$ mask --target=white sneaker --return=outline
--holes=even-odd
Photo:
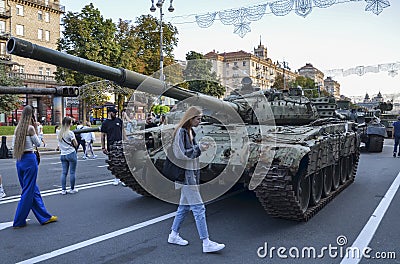
[[[88,156],[84,155],[83,154],[82,159],[86,160],[88,158],[86,157]]]
[[[93,155],[92,158],[92,159],[96,159],[97,157],[97,155]]]
[[[67,193],[67,191],[66,190],[62,190],[61,193],[62,195],[66,195]]]
[[[120,183],[120,180],[116,178],[115,178],[113,182],[113,185],[116,186]]]
[[[189,244],[190,243],[186,240],[185,240],[179,236],[179,234],[175,236],[174,236],[170,234],[169,233],[168,242],[168,243],[173,244],[179,245],[181,246],[185,246]]]
[[[0,198],[2,198],[6,197],[6,194],[3,189],[0,189]]]
[[[216,242],[210,241],[207,245],[203,244],[203,253],[207,253],[216,252],[222,250],[225,246],[225,244],[220,244]]]
[[[78,190],[76,189],[71,189],[67,192],[70,194],[74,194],[78,192]]]

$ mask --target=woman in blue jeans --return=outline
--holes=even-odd
[[[187,213],[191,210],[195,219],[197,230],[203,245],[203,252],[206,253],[219,251],[223,249],[225,245],[210,240],[206,221],[205,206],[202,200],[199,190],[199,184],[200,174],[198,157],[201,155],[201,150],[205,150],[209,147],[204,144],[198,145],[195,139],[196,134],[192,128],[198,126],[202,117],[202,110],[193,106],[187,110],[177,126],[174,133],[173,151],[176,158],[175,163],[185,167],[185,179],[182,186],[180,202],[174,219],[168,239],[168,243],[184,246],[188,245],[188,241],[180,237],[179,232],[180,227]]]
[[[66,179],[69,169],[70,173],[70,189],[67,193],[73,194],[79,192],[75,187],[75,174],[77,163],[77,154],[75,149],[78,144],[74,134],[70,129],[73,120],[69,117],[64,117],[62,121],[62,125],[57,137],[58,137],[58,142],[61,153],[60,158],[62,166],[62,171],[61,180],[62,190],[61,194],[63,195],[67,194],[66,185]]]

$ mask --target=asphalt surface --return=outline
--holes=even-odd
[[[0,160],[0,165],[8,198],[0,200],[0,263],[36,262],[51,263],[307,263],[340,263],[344,260],[340,255],[339,249],[351,246],[371,219],[379,219],[379,214],[375,210],[381,202],[387,201],[387,193],[400,171],[400,159],[391,157],[393,140],[385,140],[384,153],[362,153],[355,182],[340,194],[308,222],[295,222],[273,218],[267,215],[253,193],[248,191],[229,193],[217,201],[207,205],[207,220],[211,239],[227,244],[222,252],[214,254],[204,254],[201,250],[201,245],[192,216],[188,216],[179,233],[191,243],[184,247],[167,244],[167,239],[176,206],[151,198],[142,197],[128,188],[111,184],[113,178],[105,166],[104,157],[98,150],[99,157],[94,160],[78,160],[77,183],[80,191],[76,194],[60,195],[59,180],[61,165],[57,154],[46,155],[41,162],[38,183],[48,210],[59,217],[59,221],[45,226],[39,224],[33,214],[29,215],[30,220],[27,227],[17,230],[5,226],[13,219],[20,191],[16,178],[15,160]],[[400,263],[400,238],[397,225],[400,217],[399,201],[400,197],[396,188],[391,188],[395,194],[377,229],[367,231],[372,238],[368,245],[372,250],[370,254],[395,252],[397,259],[362,258],[358,263]],[[289,249],[296,248],[301,251],[313,247],[321,257],[289,257]],[[344,246],[339,247],[336,240],[340,236],[344,236],[347,241]],[[320,254],[322,249],[329,246],[339,248],[330,255],[327,250]],[[286,258],[278,256],[278,247],[286,249]],[[263,257],[265,242],[269,253]]]

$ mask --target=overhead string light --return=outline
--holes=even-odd
[[[278,16],[285,16],[294,10],[297,15],[305,17],[312,12],[312,7],[327,8],[335,4],[350,2],[358,2],[363,0],[274,0],[261,5],[257,5],[235,9],[224,10],[195,16],[198,26],[202,28],[210,27],[217,18],[217,14],[222,24],[227,25],[234,25],[234,33],[243,38],[247,33],[251,32],[250,23],[261,19],[267,12],[267,8],[268,6],[272,12],[268,12]],[[386,8],[390,6],[389,0],[365,0],[367,4],[365,11],[370,11],[377,15],[378,15]]]
[[[327,70],[323,71],[325,72],[327,76],[336,77],[346,77],[350,75],[356,75],[361,76],[367,73],[371,73],[388,72],[388,76],[395,77],[400,69],[400,62],[395,62],[397,63],[391,63],[381,64],[369,66],[358,66],[353,68],[345,69],[335,69]]]

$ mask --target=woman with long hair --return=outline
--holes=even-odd
[[[16,162],[17,173],[22,191],[21,197],[15,214],[13,226],[15,228],[20,228],[26,226],[26,219],[31,209],[41,225],[57,221],[57,216],[52,216],[46,209],[36,182],[38,174],[38,162],[33,148],[40,146],[40,141],[36,133],[37,129],[32,107],[28,105],[23,108],[20,120],[15,130],[13,140],[13,154],[17,161]]]
[[[77,163],[77,157],[76,148],[78,145],[78,143],[73,132],[69,130],[72,124],[72,119],[68,116],[63,118],[61,127],[57,137],[59,146],[61,153],[60,158],[62,166],[62,171],[61,180],[62,190],[61,194],[63,195],[67,194],[66,185],[66,179],[69,169],[70,171],[70,189],[68,193],[73,194],[79,192],[75,187],[75,174]]]
[[[185,217],[191,209],[196,223],[198,233],[203,243],[203,252],[206,253],[219,251],[223,249],[225,245],[210,240],[206,221],[205,206],[200,195],[198,187],[200,183],[200,173],[198,157],[201,155],[201,151],[208,149],[208,145],[204,144],[198,145],[195,139],[196,135],[193,128],[199,126],[202,116],[202,112],[200,108],[193,106],[187,110],[175,129],[174,134],[174,141],[172,146],[174,155],[180,165],[184,164],[185,173],[185,177],[181,191],[181,196],[179,205],[171,229],[168,239],[168,243],[184,246],[188,245],[188,241],[180,237],[179,232],[180,227]]]

